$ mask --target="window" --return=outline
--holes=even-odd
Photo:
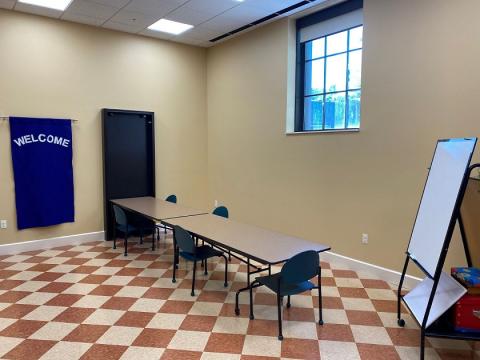
[[[329,9],[327,16],[335,15],[323,21],[313,23],[309,20],[303,27],[301,21],[297,23],[298,34],[297,55],[297,83],[295,131],[339,131],[360,129],[361,87],[361,77],[363,21],[361,9],[354,12],[349,11],[344,15],[338,17],[338,10],[342,11],[351,10],[342,3],[342,7],[338,6],[334,9]],[[318,20],[318,12],[313,19]],[[319,13],[325,15],[326,10]]]

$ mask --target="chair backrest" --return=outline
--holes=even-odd
[[[212,214],[226,218],[230,217],[229,216],[229,213],[227,208],[224,206],[217,206],[212,212]]]
[[[281,281],[286,283],[295,284],[303,282],[308,280],[319,274],[319,257],[317,251],[310,250],[298,254],[294,256],[285,263],[282,268],[281,273]]]
[[[128,223],[126,214],[123,209],[116,205],[113,205],[114,214],[115,218],[115,222],[120,225],[125,225],[125,227]]]
[[[175,242],[178,247],[183,251],[194,254],[196,249],[194,241],[192,237],[186,230],[181,227],[177,225],[173,225],[174,238]]]
[[[174,194],[170,194],[172,195],[167,196],[165,200],[166,201],[173,203],[177,203],[177,196]]]

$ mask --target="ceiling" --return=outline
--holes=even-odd
[[[21,3],[16,0],[0,0],[0,8],[35,14],[110,29],[180,42],[198,46],[208,47],[214,45],[209,40],[300,2],[301,0],[152,0],[74,0],[64,12]],[[146,28],[161,18],[194,25],[192,29],[180,35],[171,35],[150,30]],[[326,0],[310,0],[311,2],[281,16],[287,16],[324,2]]]

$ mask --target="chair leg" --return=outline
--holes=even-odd
[[[231,252],[229,249],[228,254],[228,260],[231,261]]]
[[[143,234],[144,236],[143,232],[143,228],[140,228],[140,244],[143,244]]]
[[[192,285],[191,296],[195,296],[194,290],[195,286],[195,280],[196,266],[196,262],[195,260],[193,266],[193,270]]]
[[[116,236],[117,238],[116,230],[116,226],[114,226],[113,231],[113,249],[116,249]]]
[[[205,263],[204,264],[204,275],[208,275],[208,272],[207,259],[204,259]]]
[[[174,268],[177,269],[178,269],[179,259],[179,255],[178,251],[179,251],[177,247],[175,241],[174,243]]]
[[[176,278],[175,278],[177,266],[177,251],[175,246],[174,248],[174,257],[173,274],[172,283],[176,283]]]
[[[152,251],[156,250],[155,249],[155,226],[152,230]]]
[[[167,228],[168,227],[164,226],[164,233],[167,234]]]
[[[318,286],[319,308],[319,325],[323,325],[324,324],[323,319],[323,314],[322,316],[323,311],[322,306],[322,302],[321,283],[321,275],[319,271],[318,280]]]
[[[128,232],[125,233],[124,244],[124,256],[127,256],[128,254],[128,249],[127,251],[128,245]]]
[[[249,291],[250,309],[250,320],[254,320],[253,305],[253,286],[255,283],[255,281],[251,282],[253,283],[250,283]]]
[[[278,317],[278,325],[279,333],[278,338],[279,340],[283,340],[282,327],[282,308],[283,298],[279,295],[281,294],[277,293],[277,299]]]
[[[224,287],[227,287],[228,285],[228,261],[226,256],[224,255],[223,255],[225,262],[225,272],[224,283]]]

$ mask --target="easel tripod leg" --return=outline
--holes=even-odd
[[[424,360],[425,354],[425,334],[423,328],[421,331],[421,335],[420,352],[420,360]]]
[[[403,283],[408,265],[409,259],[407,255],[405,262],[400,280],[397,292],[397,323],[400,327],[404,327],[405,323],[404,319],[401,318],[401,305],[402,297],[401,290],[402,292]]]

